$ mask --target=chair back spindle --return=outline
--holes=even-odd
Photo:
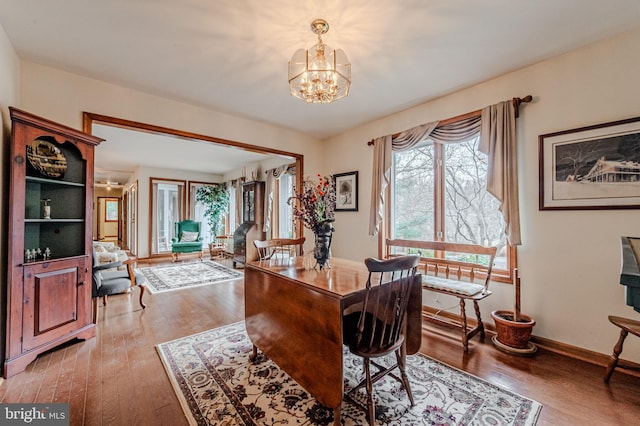
[[[404,322],[412,283],[415,276],[418,263],[418,256],[404,256],[385,261],[369,258],[364,261],[369,271],[369,275],[366,285],[366,292],[357,328],[356,345],[359,352],[371,354],[388,353],[394,350],[402,343]]]
[[[353,396],[360,388],[365,387],[367,392],[367,421],[372,426],[375,421],[375,411],[373,397],[373,384],[397,368],[401,371],[400,378],[394,375],[390,375],[401,382],[413,407],[414,401],[405,367],[406,362],[405,333],[406,315],[412,288],[421,286],[421,276],[416,274],[419,258],[416,254],[384,260],[369,258],[365,260],[369,273],[360,309],[343,315],[343,336],[344,342],[352,353],[363,358],[363,363],[365,378],[344,396],[353,403]],[[396,363],[387,368],[371,360],[386,355],[395,352]],[[371,374],[371,364],[379,369],[376,374]]]
[[[254,240],[254,245],[258,252],[258,256],[259,260],[282,259],[286,259],[297,256],[303,256],[303,246],[305,241],[304,237],[297,239],[285,239],[281,238],[277,239],[259,240]]]

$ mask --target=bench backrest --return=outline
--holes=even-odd
[[[445,242],[392,239],[386,239],[386,258],[389,258],[406,254],[419,254],[421,267],[424,275],[433,275],[461,281],[466,278],[469,282],[481,281],[486,291],[488,286],[497,248],[477,245]],[[463,260],[446,258],[446,253],[453,253],[465,255]],[[405,248],[404,253],[393,254],[393,247]]]

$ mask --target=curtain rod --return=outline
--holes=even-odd
[[[473,117],[481,115],[482,109],[474,111],[453,117],[447,119],[441,120],[438,125],[446,125],[454,122]],[[533,98],[531,94],[521,98],[516,97],[512,98],[512,102],[515,109],[515,117],[518,118],[519,116],[519,106],[523,103],[527,103],[531,102]],[[367,142],[367,146],[372,146],[374,143],[373,139]],[[398,137],[402,132],[392,134],[392,138]]]

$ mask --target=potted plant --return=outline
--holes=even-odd
[[[503,310],[492,311],[491,315],[495,323],[496,335],[492,339],[495,346],[500,350],[511,354],[522,355],[530,355],[536,352],[537,348],[530,340],[531,335],[535,320],[528,316],[521,313],[520,306],[520,278],[518,274],[518,270],[514,268],[515,306],[513,311]]]
[[[197,202],[202,203],[204,207],[204,215],[211,230],[213,239],[219,234],[223,215],[227,213],[229,205],[229,192],[224,185],[212,185],[202,186],[197,189],[195,198]],[[208,244],[212,258],[214,255],[215,247],[215,243],[212,242]]]

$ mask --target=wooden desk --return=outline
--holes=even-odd
[[[362,299],[368,273],[364,263],[335,258],[331,258],[331,269],[322,271],[306,270],[302,267],[302,258],[293,258],[247,263],[245,271],[245,318],[247,332],[254,345],[286,372],[323,405],[334,409],[334,425],[340,425],[340,407],[343,397],[342,322],[343,311]],[[408,313],[406,344],[407,354],[418,353],[421,341],[421,292],[420,277],[418,276],[411,291]]]

